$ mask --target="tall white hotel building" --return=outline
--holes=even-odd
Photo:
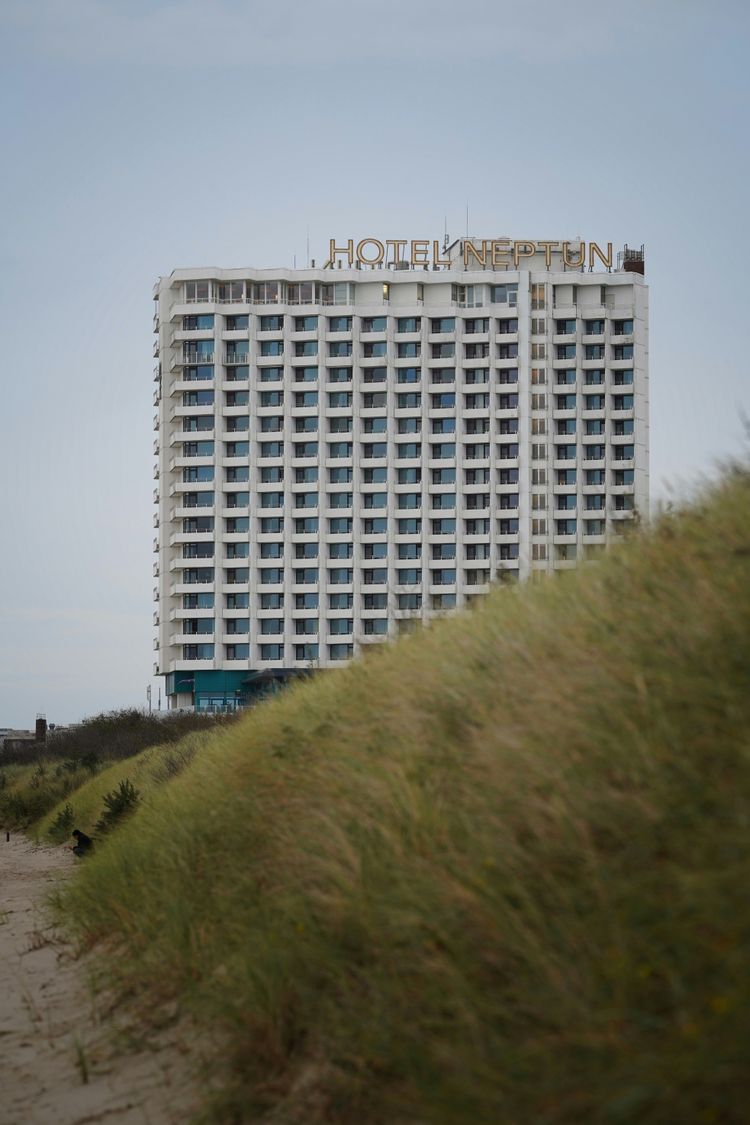
[[[358,259],[379,257],[378,242],[344,243],[325,267],[298,269],[179,269],[155,286],[155,477],[157,674],[165,675],[170,707],[223,708],[245,705],[265,684],[312,667],[331,667],[415,624],[468,604],[495,584],[568,568],[604,549],[648,505],[648,317],[643,252],[624,249],[608,269],[591,245],[469,240],[427,254],[428,243],[398,244],[376,265]]]

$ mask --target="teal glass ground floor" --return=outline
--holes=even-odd
[[[215,712],[230,711],[245,707],[278,690],[300,673],[294,670],[276,669],[262,672],[219,670],[169,673],[166,677],[166,692],[171,708],[179,706],[179,697],[190,696],[190,705],[197,711]]]

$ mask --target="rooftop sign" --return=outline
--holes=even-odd
[[[562,264],[568,268],[593,268],[596,258],[607,268],[611,268],[613,259],[612,242],[606,243],[606,254],[596,242],[544,240],[512,240],[508,239],[472,240],[462,239],[463,268],[481,267],[518,269],[522,260],[543,254],[547,268],[551,268],[553,254],[561,255]],[[457,262],[445,256],[446,250],[441,251],[439,240],[413,240],[364,238],[356,243],[352,238],[337,246],[335,239],[330,239],[327,268],[333,268],[342,258],[350,268],[356,265],[380,266],[401,263],[413,267],[450,267]]]

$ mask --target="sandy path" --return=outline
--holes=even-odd
[[[74,861],[69,849],[36,847],[21,836],[12,836],[9,843],[0,835],[0,1125],[92,1125],[101,1121],[119,1125],[186,1125],[196,1102],[196,1088],[185,1052],[181,1050],[178,1031],[170,1031],[149,1047],[125,1054],[113,1052],[113,1025],[99,1018],[83,962],[73,959],[71,947],[55,932],[44,912],[44,899],[56,881],[70,871]]]

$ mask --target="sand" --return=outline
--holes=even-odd
[[[177,1025],[133,1049],[132,1038],[125,1046],[123,1031],[103,1012],[104,1002],[90,987],[91,973],[86,958],[76,958],[72,946],[54,928],[45,910],[45,898],[58,880],[70,874],[76,861],[68,848],[37,847],[18,834],[6,842],[4,831],[0,837],[0,1125],[90,1125],[100,1122],[133,1125],[187,1125],[199,1099],[184,1030]]]

